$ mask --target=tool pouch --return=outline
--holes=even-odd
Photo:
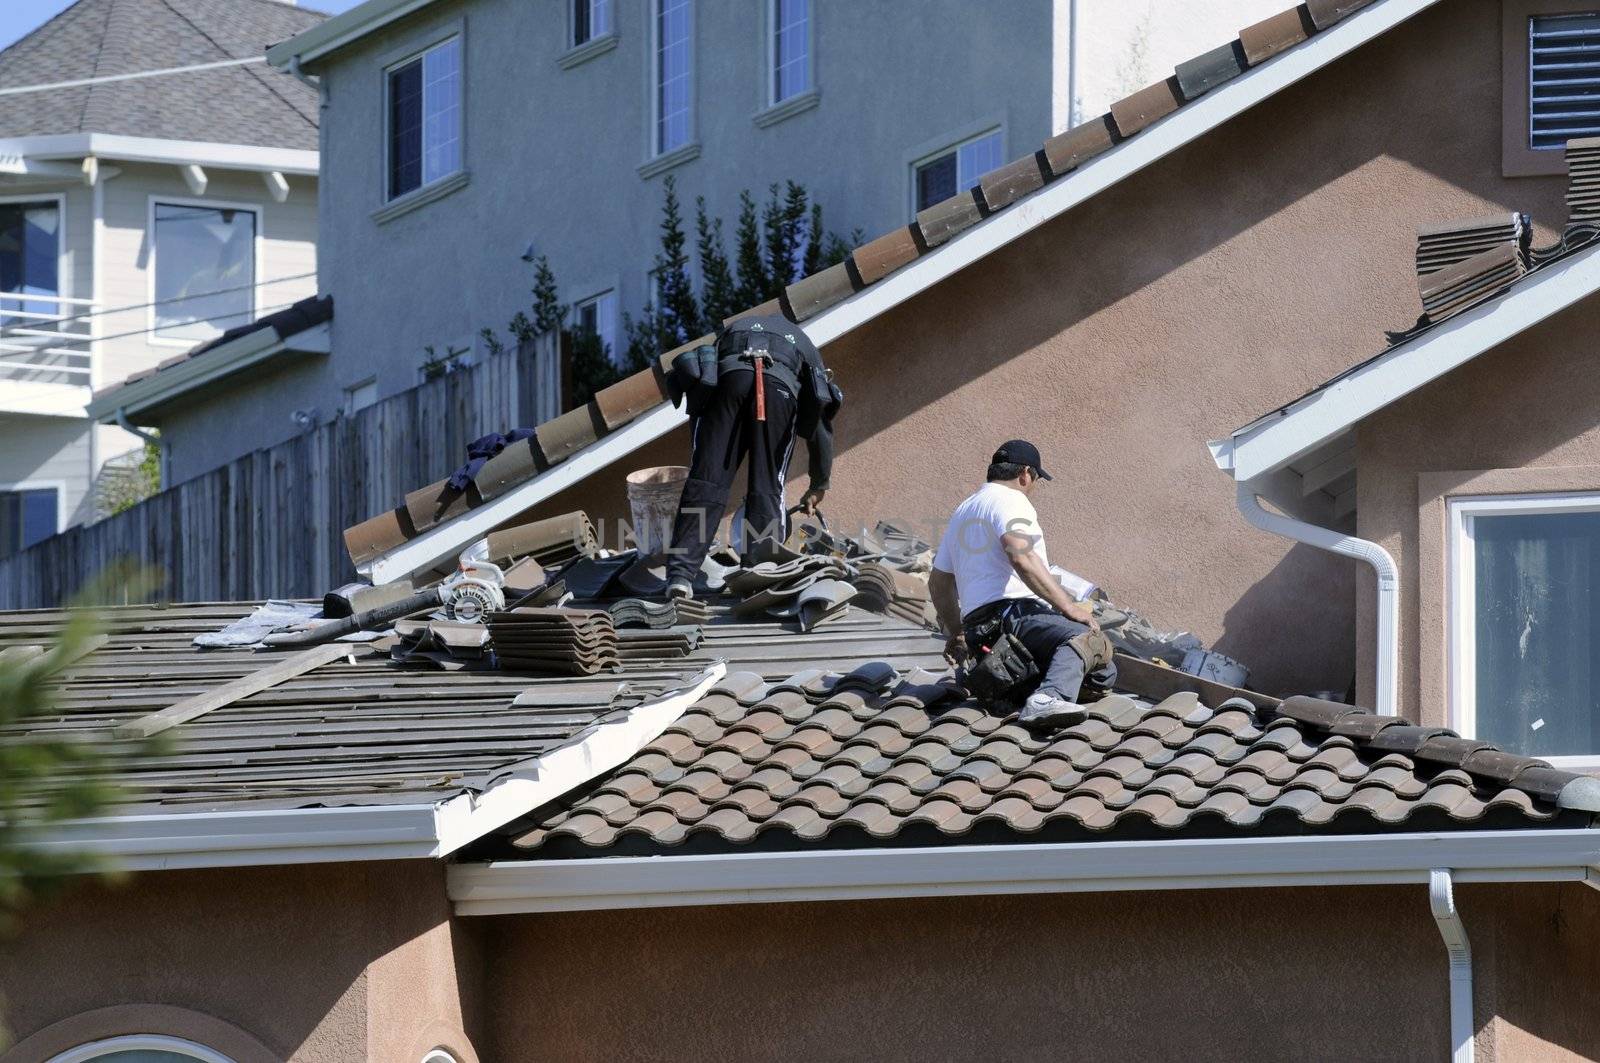
[[[991,640],[980,643],[980,649],[965,661],[960,680],[972,696],[984,702],[999,703],[1017,700],[1038,683],[1040,676],[1035,660],[1020,640],[1008,633],[1000,633]]]
[[[684,351],[675,358],[667,377],[669,396],[676,407],[680,399],[686,400],[686,410],[692,417],[703,413],[716,389],[719,377],[719,365],[716,348],[708,344]]]

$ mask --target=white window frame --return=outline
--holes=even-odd
[[[620,363],[623,353],[621,326],[621,308],[620,285],[612,284],[604,287],[592,287],[585,289],[591,293],[583,297],[570,300],[573,309],[572,320],[575,326],[582,308],[593,303],[608,295],[612,296],[614,302],[611,326],[612,348],[607,358],[615,364]]]
[[[58,289],[57,298],[69,298],[73,297],[71,271],[67,268],[70,264],[67,255],[66,227],[67,221],[66,195],[60,192],[43,192],[35,194],[0,195],[0,204],[17,204],[51,202],[55,204],[58,218],[57,235],[57,269]]]
[[[959,151],[963,147],[995,134],[1000,136],[1000,156],[1003,161],[1008,158],[1006,122],[997,118],[970,124],[953,135],[924,143],[906,154],[906,201],[909,218],[915,218],[920,209],[917,203],[917,174],[920,167],[944,155]]]
[[[815,23],[818,12],[818,0],[810,0],[805,27],[806,57],[806,88],[780,100],[777,95],[775,49],[779,27],[778,14],[779,0],[765,0],[762,33],[764,87],[762,95],[763,108],[774,108],[785,104],[803,100],[817,92],[815,54]]]
[[[1526,19],[1527,78],[1524,87],[1527,110],[1527,120],[1524,132],[1524,145],[1528,151],[1562,153],[1565,145],[1555,144],[1535,146],[1534,50],[1535,44],[1534,30],[1536,22],[1541,20],[1600,16],[1600,2],[1591,8],[1566,11],[1529,12]],[[1575,133],[1574,137],[1591,136],[1593,133]]]
[[[343,390],[344,394],[344,412],[346,416],[351,416],[379,402],[377,395],[377,379],[374,375],[346,386]],[[361,405],[356,405],[357,393],[367,388],[373,388],[373,399]]]
[[[191,348],[210,341],[205,339],[162,337],[157,332],[156,284],[158,247],[155,224],[156,205],[202,207],[212,209],[251,212],[255,217],[255,234],[253,242],[253,281],[250,290],[250,305],[247,322],[257,320],[260,315],[259,292],[263,284],[265,213],[263,204],[236,201],[152,194],[147,197],[146,229],[149,251],[146,272],[147,319],[145,340],[151,346]]]
[[[147,1034],[119,1036],[84,1044],[52,1057],[47,1063],[89,1063],[113,1052],[134,1051],[161,1051],[188,1056],[198,1063],[235,1063],[230,1058],[194,1042],[172,1036]]]
[[[1600,491],[1561,492],[1450,497],[1447,501],[1447,629],[1449,726],[1465,738],[1476,735],[1475,614],[1472,605],[1476,600],[1473,519],[1479,517],[1595,512],[1600,511]],[[1538,756],[1555,766],[1574,770],[1600,768],[1600,749],[1590,754]]]
[[[467,52],[464,21],[458,20],[435,30],[399,51],[386,56],[379,65],[379,96],[382,114],[382,143],[378,201],[380,206],[374,213],[375,220],[385,221],[413,206],[419,206],[459,187],[468,172],[467,162],[468,136]],[[458,165],[454,170],[396,196],[389,195],[389,179],[392,161],[390,78],[391,73],[453,39],[459,42],[459,66],[458,106],[460,111]]]
[[[688,125],[685,143],[663,151],[660,138],[660,25],[662,0],[649,0],[648,8],[649,24],[649,61],[648,65],[649,121],[647,132],[648,148],[647,159],[652,160],[671,158],[698,148],[698,102],[697,83],[698,67],[695,45],[697,24],[694,0],[687,1],[688,42]]]
[[[580,3],[588,6],[592,30],[594,0],[565,0],[568,20],[566,43],[569,49],[583,48],[617,34],[616,25],[617,9],[621,0],[601,0],[607,4],[609,25],[605,30],[597,33],[592,32],[585,41],[576,41],[577,23],[577,8]]]

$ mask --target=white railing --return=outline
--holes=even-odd
[[[15,382],[92,387],[94,379],[91,327],[95,306],[91,300],[27,293],[0,291],[0,383]]]

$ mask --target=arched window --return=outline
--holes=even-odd
[[[445,1049],[439,1048],[431,1051],[423,1058],[422,1063],[460,1063],[455,1057]]]
[[[130,1035],[116,1037],[79,1046],[54,1056],[48,1063],[234,1063],[228,1057],[187,1040],[163,1035]]]

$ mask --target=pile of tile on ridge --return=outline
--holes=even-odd
[[[861,565],[853,581],[859,593],[855,603],[868,610],[895,616],[922,626],[937,627],[936,614],[932,605],[926,577],[919,574],[903,571],[877,561]]]
[[[499,667],[508,670],[584,676],[621,668],[618,641],[610,615],[606,611],[534,607],[520,607],[487,613],[488,631]]]
[[[541,566],[551,568],[565,564],[580,557],[593,557],[598,551],[598,540],[592,522],[584,511],[579,510],[490,533],[487,538],[489,560],[498,561],[531,557]]]
[[[482,624],[450,621],[399,620],[393,627],[399,642],[391,649],[391,659],[400,667],[431,668],[452,671],[488,667],[490,663],[489,632]]]
[[[733,610],[735,616],[746,618],[766,617],[795,620],[804,633],[845,614],[859,591],[850,581],[855,573],[854,566],[836,557],[799,554],[782,547],[766,549],[767,560],[758,560],[729,574],[726,580],[726,591],[742,598]]]
[[[679,625],[662,629],[633,629],[616,632],[619,658],[623,660],[678,658],[686,657],[698,649],[704,637],[703,627],[696,625]]]
[[[710,619],[710,608],[703,600],[691,599],[653,601],[637,598],[628,598],[609,603],[606,607],[616,628],[646,628],[658,630],[688,625],[701,625]]]
[[[1439,323],[1501,292],[1524,276],[1527,271],[1526,261],[1519,246],[1514,243],[1504,243],[1419,279],[1424,323]]]
[[[1506,244],[1514,244],[1525,253],[1532,233],[1529,217],[1519,213],[1499,213],[1486,217],[1419,227],[1417,234],[1416,271],[1419,279]]]
[[[1600,221],[1600,137],[1568,139],[1566,147],[1566,156],[1569,178],[1566,200],[1569,212],[1569,223]]]

